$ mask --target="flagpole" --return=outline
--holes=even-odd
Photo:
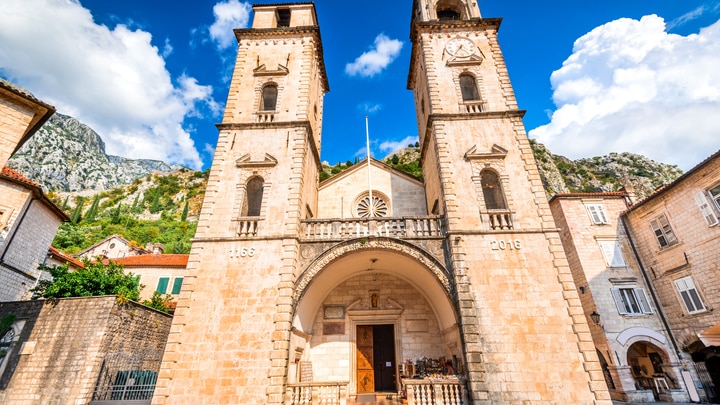
[[[372,191],[371,166],[371,162],[369,133],[368,116],[365,116],[366,124],[366,142],[368,165],[368,179],[369,201],[368,214],[369,218],[375,217],[374,207],[374,203]]]

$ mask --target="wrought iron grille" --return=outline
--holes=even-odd
[[[150,404],[154,391],[161,362],[161,355],[153,350],[148,350],[138,354],[130,354],[122,352],[108,354],[104,360],[96,384],[90,405],[100,405],[109,403],[138,404]]]

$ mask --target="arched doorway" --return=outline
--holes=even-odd
[[[627,360],[636,383],[636,388],[640,390],[652,390],[654,398],[659,401],[661,393],[667,392],[670,389],[675,389],[679,387],[678,377],[674,373],[670,367],[670,361],[668,356],[663,350],[651,343],[642,341],[634,343],[628,348],[627,355]]]
[[[372,240],[352,241],[338,245],[318,258],[298,280],[298,302],[293,323],[293,337],[291,343],[289,379],[290,383],[313,381],[348,381],[348,395],[371,392],[396,392],[401,389],[401,376],[462,371],[464,366],[464,358],[455,308],[450,299],[449,282],[445,271],[431,255],[406,242],[379,238]]]

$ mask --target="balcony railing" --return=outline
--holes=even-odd
[[[512,212],[509,210],[489,210],[484,214],[487,215],[489,228],[493,230],[509,230],[513,229]]]
[[[447,380],[443,379],[426,379],[420,380],[404,379],[403,382],[407,395],[407,401],[408,405],[430,404],[437,405],[465,405],[469,403],[465,381],[452,379]]]
[[[270,123],[275,121],[275,112],[273,111],[268,111],[266,112],[260,112],[256,113],[256,122],[261,123]]]
[[[466,101],[461,105],[465,110],[465,112],[470,113],[478,113],[482,112],[487,111],[487,103],[484,101]]]
[[[346,388],[348,381],[343,382],[315,382],[288,384],[287,388],[288,404],[291,405],[338,405],[345,404],[347,395]]]
[[[302,228],[301,233],[306,240],[341,240],[373,236],[409,239],[416,238],[423,238],[442,237],[445,233],[444,219],[438,216],[428,217],[377,218],[329,219],[314,219],[302,221]]]
[[[237,232],[238,236],[245,237],[250,237],[257,236],[260,221],[262,221],[263,217],[240,217],[237,221]]]

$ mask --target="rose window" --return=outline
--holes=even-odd
[[[388,207],[385,201],[377,196],[373,196],[371,205],[370,196],[366,196],[359,201],[357,205],[357,213],[358,217],[365,218],[372,217],[385,217],[388,213]]]

